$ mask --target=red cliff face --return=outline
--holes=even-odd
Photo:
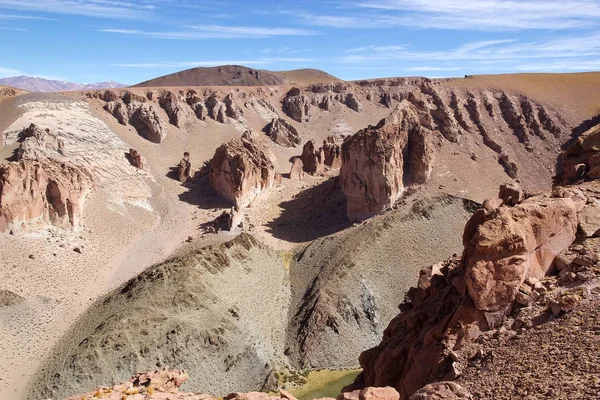
[[[433,158],[427,137],[430,130],[421,126],[416,108],[407,102],[402,102],[389,118],[383,120],[376,126],[365,129],[346,139],[342,146],[340,180],[342,188],[347,200],[347,214],[350,220],[359,221],[372,217],[387,208],[397,200],[405,187],[424,183],[430,174]]]

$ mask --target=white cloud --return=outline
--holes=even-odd
[[[400,46],[399,50],[379,51],[373,46],[357,49],[352,49],[352,54],[341,57],[337,60],[349,63],[359,62],[410,61],[477,61],[490,63],[494,62],[511,61],[527,59],[549,59],[593,57],[600,57],[600,34],[558,38],[541,42],[521,42],[514,39],[470,42],[462,45],[457,48],[444,51],[416,51]]]
[[[163,39],[187,40],[210,39],[216,38],[223,39],[250,39],[265,38],[277,36],[297,36],[314,35],[318,33],[313,30],[285,28],[251,27],[239,26],[204,25],[186,27],[188,30],[172,31],[146,31],[134,29],[120,29],[108,28],[99,30],[99,32],[146,36]]]
[[[404,27],[445,29],[458,30],[497,31],[531,29],[543,29],[548,30],[594,28],[600,24],[600,3],[596,0],[438,0],[355,0],[357,1],[343,3],[335,10],[336,14],[321,14],[292,10],[276,11],[276,13],[289,15],[300,19],[306,24],[324,27],[350,29],[370,29]],[[362,10],[357,12],[357,8]]]
[[[143,18],[148,17],[150,12],[156,8],[152,1],[147,0],[127,1],[93,0],[0,0],[0,8],[16,10],[21,10],[59,14],[67,14],[116,19],[120,19]]]
[[[11,77],[20,75],[24,75],[23,74],[21,71],[13,69],[0,67],[0,78]]]

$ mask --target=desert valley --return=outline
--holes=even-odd
[[[457,78],[403,77],[344,81],[322,71],[309,69],[279,72],[230,65],[186,70],[127,87],[82,88],[42,93],[0,86],[0,332],[0,399],[254,399],[336,397],[346,400],[600,398],[600,72],[473,75]]]

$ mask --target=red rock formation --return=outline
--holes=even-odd
[[[159,105],[164,109],[167,114],[169,118],[169,122],[175,126],[181,128],[185,120],[189,115],[189,108],[183,104],[185,104],[182,96],[170,91],[162,92],[158,99]]]
[[[329,136],[323,143],[322,150],[323,148],[324,158],[323,162],[326,166],[337,169],[341,167],[341,147],[337,144],[334,136]]]
[[[297,131],[293,126],[283,119],[279,118],[273,118],[273,120],[265,127],[265,131],[272,141],[284,147],[295,147],[302,142]]]
[[[247,132],[239,139],[235,139],[219,147],[216,151],[210,165],[209,182],[216,191],[239,208],[247,207],[255,197],[275,184],[276,175],[273,161],[274,157],[268,146],[255,136]]]
[[[303,180],[304,176],[303,163],[300,157],[294,157],[294,159],[290,172],[290,179],[295,180]]]
[[[420,388],[432,382],[456,379],[460,372],[456,367],[457,356],[453,353],[485,331],[499,326],[509,312],[523,283],[544,275],[549,271],[556,255],[565,250],[574,241],[577,224],[577,207],[571,198],[556,198],[545,196],[535,196],[514,207],[503,205],[495,209],[492,202],[487,202],[485,207],[476,212],[465,227],[464,238],[465,249],[461,258],[450,259],[428,272],[423,273],[418,288],[411,288],[408,293],[409,302],[401,305],[401,313],[389,323],[380,345],[361,354],[360,363],[364,370],[355,384],[365,386],[393,386],[399,391],[401,399],[407,399]]]
[[[185,183],[191,176],[191,167],[190,156],[189,152],[184,152],[183,158],[180,161],[177,168],[178,170],[178,178],[180,182]]]
[[[340,171],[340,181],[347,200],[347,214],[350,220],[359,221],[372,217],[393,204],[401,195],[404,187],[423,183],[427,180],[431,170],[433,157],[426,137],[428,130],[421,125],[417,111],[410,103],[403,101],[389,117],[383,120],[376,126],[365,129],[346,139],[342,146],[342,165]]]
[[[49,162],[21,161],[7,164],[0,166],[0,233],[9,230],[19,230],[30,224],[35,224],[40,222],[49,223],[61,227],[79,227],[83,202],[91,187],[91,178],[87,173],[73,166]]]
[[[321,175],[324,171],[324,153],[322,149],[316,149],[314,140],[309,140],[303,147],[303,151],[300,157],[303,164],[303,168],[305,172],[311,175]]]
[[[499,197],[503,202],[505,204],[511,206],[517,205],[523,201],[523,195],[524,197],[523,190],[516,184],[504,184],[500,186],[499,193]]]
[[[132,148],[129,148],[128,158],[131,164],[132,165],[137,168],[143,170],[148,170],[148,167],[147,162],[145,158],[141,156],[138,151]]]
[[[291,118],[298,122],[304,122],[310,120],[310,110],[311,104],[308,98],[302,94],[302,89],[295,87],[288,92],[283,100],[283,111]]]

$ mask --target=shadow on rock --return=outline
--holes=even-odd
[[[292,200],[284,202],[279,205],[283,210],[279,217],[267,223],[268,231],[276,238],[296,243],[310,241],[337,232],[352,225],[346,217],[346,204],[344,196],[339,187],[337,176],[301,192]]]
[[[232,204],[218,194],[212,187],[209,182],[208,176],[210,168],[210,166],[207,162],[203,167],[194,174],[187,182],[181,184],[189,190],[179,195],[180,200],[192,205],[195,205],[202,209],[231,208]],[[178,181],[178,170],[176,166],[166,175]]]

